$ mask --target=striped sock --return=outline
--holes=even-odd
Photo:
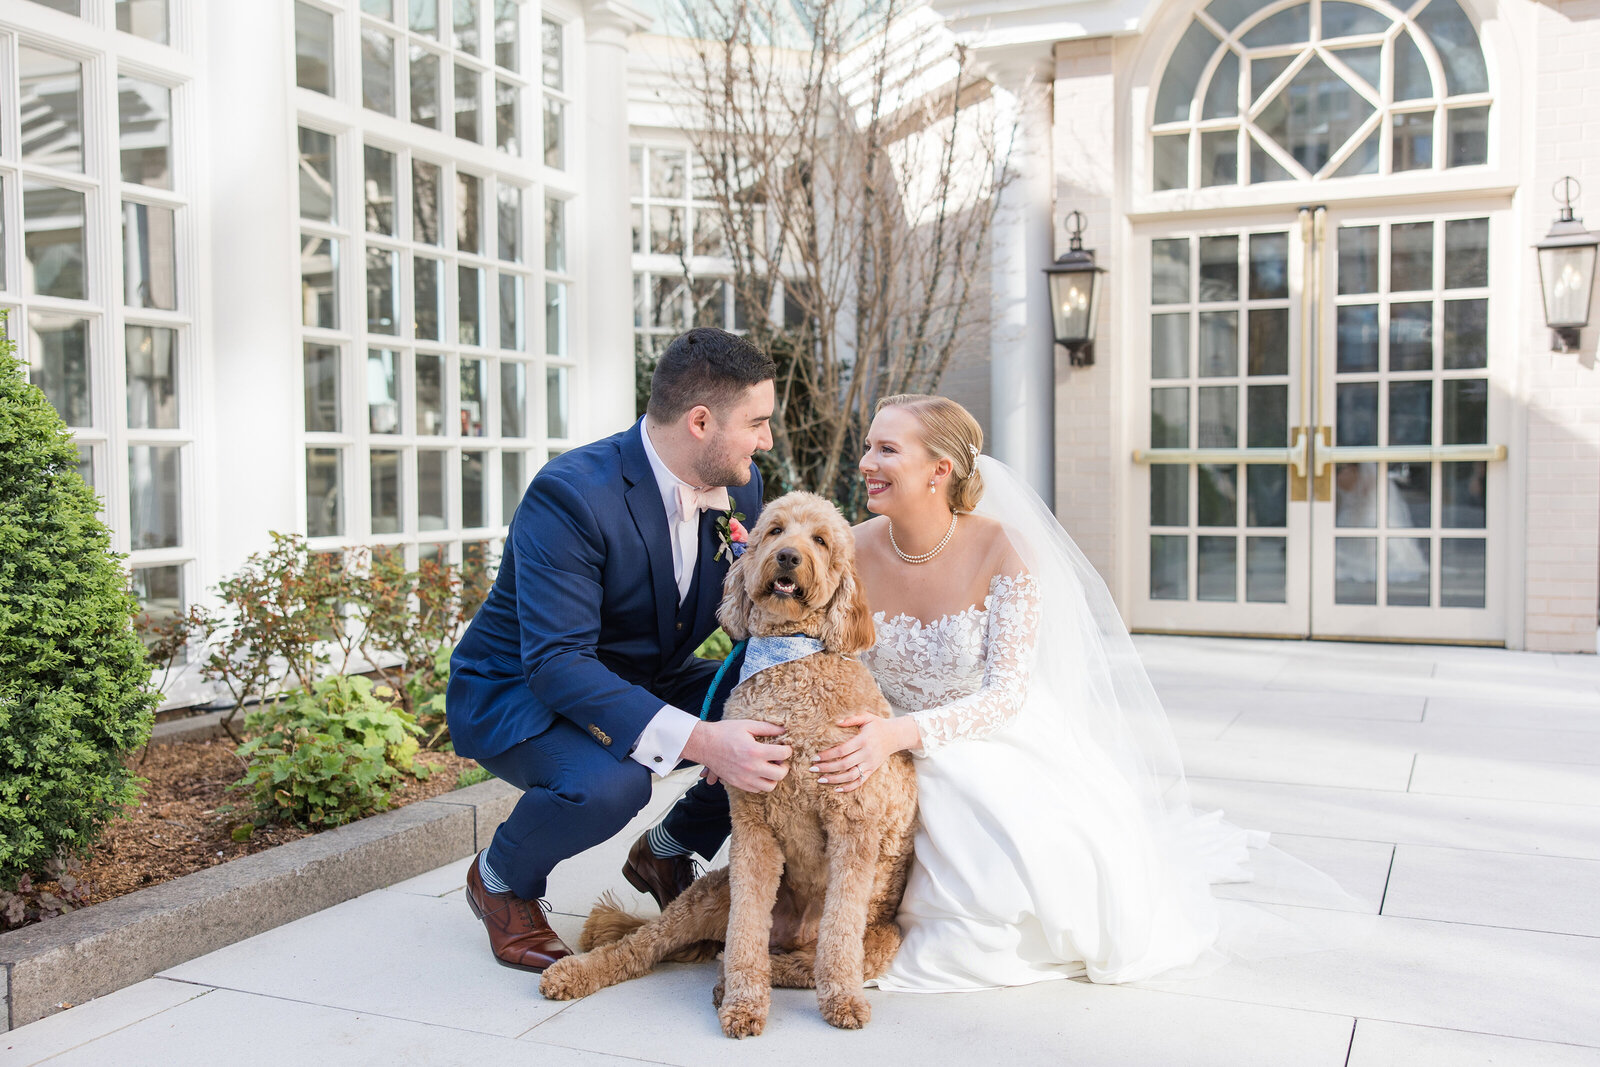
[[[479,855],[477,862],[480,877],[486,890],[492,893],[501,894],[511,893],[511,889],[489,866],[487,858],[487,850]]]
[[[664,824],[659,824],[650,830],[646,836],[649,849],[654,856],[659,859],[669,859],[689,855],[691,850],[681,845],[665,828]]]

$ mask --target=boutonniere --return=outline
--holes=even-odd
[[[715,521],[719,547],[713,558],[715,562],[721,559],[725,551],[729,554],[730,561],[738,559],[747,548],[748,534],[741,521],[744,517],[740,512],[724,511]]]

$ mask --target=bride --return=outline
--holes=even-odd
[[[964,407],[943,397],[902,395],[881,400],[860,462],[873,518],[856,527],[858,570],[876,614],[877,644],[863,656],[896,713],[890,720],[864,716],[842,720],[859,734],[819,755],[811,771],[841,790],[853,790],[894,752],[908,749],[916,759],[921,815],[913,868],[899,916],[905,941],[879,988],[912,992],[972,990],[1083,976],[1100,983],[1202,974],[1234,952],[1227,907],[1212,895],[1211,882],[1245,879],[1246,848],[1266,841],[1190,809],[1177,748],[1161,708],[1103,583],[1035,494],[1009,468],[981,454],[982,430]]]

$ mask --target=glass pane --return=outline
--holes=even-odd
[[[1431,78],[1420,50],[1408,32],[1403,32],[1396,38],[1394,46],[1394,100],[1399,101],[1429,99],[1435,96]]]
[[[1250,266],[1249,299],[1278,299],[1288,297],[1288,234],[1284,232],[1251,234],[1249,241]]]
[[[1199,376],[1206,377],[1235,376],[1238,372],[1238,311],[1222,312],[1204,312],[1199,315]]]
[[[1387,557],[1387,586],[1386,605],[1391,606],[1428,606],[1431,602],[1430,590],[1431,580],[1430,541],[1426,538],[1395,537],[1386,539]]]
[[[1204,187],[1236,184],[1238,180],[1238,132],[1234,130],[1206,131],[1201,133],[1200,185]]]
[[[1236,526],[1238,522],[1238,467],[1233,465],[1198,465],[1197,470],[1197,482],[1198,526]]]
[[[1240,112],[1238,103],[1240,70],[1238,54],[1228,50],[1223,56],[1213,74],[1204,98],[1201,117],[1207,119],[1234,117]]]
[[[1447,462],[1441,464],[1441,527],[1448,528],[1483,529],[1486,525],[1486,500],[1487,464],[1483,462]]]
[[[179,547],[182,543],[180,446],[141,446],[129,447],[130,548],[135,550]]]
[[[340,432],[341,424],[339,348],[333,346],[308,343],[304,347],[304,425],[307,432]]]
[[[504,437],[524,437],[527,433],[527,421],[526,366],[519,362],[505,361],[500,364],[500,434]]]
[[[1199,421],[1198,436],[1198,448],[1227,448],[1236,447],[1238,443],[1238,386],[1225,386],[1221,387],[1203,387],[1198,390]]]
[[[545,286],[545,354],[551,356],[564,356],[567,352],[567,288],[565,284],[547,282]]]
[[[1431,0],[1416,18],[1418,26],[1425,32],[1439,54],[1443,66],[1449,95],[1488,91],[1486,64],[1475,28],[1456,0]]]
[[[413,331],[418,339],[441,340],[444,294],[443,289],[442,264],[437,260],[420,256],[415,258],[413,267],[414,311]]]
[[[1441,540],[1441,607],[1483,608],[1486,603],[1486,541],[1482,539],[1449,538]]]
[[[361,33],[362,75],[362,107],[390,116],[395,115],[395,40],[390,35],[363,25]]]
[[[174,210],[125,201],[123,205],[123,262],[124,302],[129,306],[172,310],[176,308],[176,250]]]
[[[553,168],[560,169],[564,167],[564,118],[565,106],[562,102],[546,97],[543,101],[543,157],[546,165]]]
[[[1189,299],[1189,276],[1190,242],[1188,238],[1152,240],[1152,304],[1188,303]]]
[[[410,30],[437,38],[439,26],[438,11],[438,0],[409,0],[409,16],[408,21]]]
[[[447,545],[438,543],[428,543],[418,545],[418,554],[419,562],[430,562],[441,565],[448,561]]]
[[[501,491],[502,523],[509,524],[518,507],[528,483],[524,473],[525,454],[519,451],[506,451],[501,453]]]
[[[1183,378],[1189,376],[1189,312],[1152,314],[1152,377],[1158,379]]]
[[[1377,542],[1375,538],[1352,538],[1340,537],[1335,539],[1335,604],[1377,605]]]
[[[658,254],[681,255],[684,250],[684,213],[683,208],[654,206],[650,210],[650,252]]]
[[[467,437],[486,436],[486,414],[485,405],[487,384],[485,362],[480,359],[461,359],[459,371],[459,426],[461,435]]]
[[[440,56],[413,44],[410,49],[410,75],[409,79],[411,122],[436,130],[440,128]]]
[[[365,227],[368,232],[391,236],[395,236],[395,204],[396,162],[394,153],[369,145],[364,145],[364,191]]]
[[[478,0],[454,0],[452,23],[454,48],[471,55],[478,56],[480,44],[477,19]]]
[[[1428,445],[1432,443],[1432,381],[1427,381],[1389,383],[1389,422],[1388,445]]]
[[[417,418],[417,434],[427,436],[436,436],[445,434],[443,370],[443,357],[436,355],[417,354],[415,367]]]
[[[1237,538],[1201,535],[1197,539],[1197,599],[1204,601],[1216,601],[1231,602],[1237,600]]]
[[[333,241],[309,235],[301,235],[302,320],[304,325],[328,328],[338,328],[336,292],[337,260],[337,244]]]
[[[1264,149],[1259,141],[1252,137],[1250,148],[1250,158],[1251,164],[1250,179],[1251,183],[1263,183],[1292,180],[1292,176],[1271,154]]]
[[[1261,603],[1285,603],[1287,563],[1286,554],[1286,539],[1281,537],[1247,537],[1246,542],[1246,601]]]
[[[330,95],[334,93],[334,27],[332,14],[304,3],[296,2],[295,9],[296,82],[298,86]]]
[[[376,434],[394,434],[401,432],[401,383],[397,353],[392,350],[373,348],[368,351],[366,382],[370,432]]]
[[[397,252],[368,245],[367,249],[366,294],[367,326],[368,332],[393,335],[398,332],[397,294],[399,283]]]
[[[1187,535],[1153,534],[1150,539],[1150,598],[1161,600],[1186,600],[1188,596]]]
[[[1188,506],[1189,466],[1180,464],[1155,464],[1150,467],[1150,525],[1155,526],[1186,526],[1188,522]]]
[[[1251,48],[1299,43],[1309,40],[1310,26],[1309,22],[1310,4],[1302,4],[1271,16],[1256,25],[1241,38],[1242,43]]]
[[[642,146],[635,145],[630,147],[629,154],[629,195],[634,198],[641,198],[644,194],[643,174],[644,170],[644,155]]]
[[[1341,227],[1338,232],[1337,293],[1342,294],[1374,293],[1378,291],[1379,233],[1377,226]]]
[[[497,221],[498,255],[501,260],[511,262],[521,262],[523,190],[519,187],[501,183],[497,190]]]
[[[1488,301],[1484,299],[1472,300],[1448,300],[1444,302],[1443,368],[1451,370],[1484,368],[1487,364],[1487,319]]]
[[[721,257],[726,255],[725,242],[721,218],[719,212],[713,208],[696,208],[693,214],[693,254],[699,256],[710,256]]]
[[[515,0],[495,0],[493,16],[494,21],[495,63],[502,68],[513,71],[518,70],[519,14],[520,4]]]
[[[1378,521],[1378,494],[1377,489],[1378,465],[1374,463],[1341,463],[1335,465],[1335,526],[1350,528],[1376,528]]]
[[[335,140],[334,135],[300,126],[298,133],[299,139],[299,183],[300,217],[330,223],[336,221]]]
[[[179,416],[177,330],[167,328],[129,325],[125,327],[125,345],[128,425],[130,429],[175,429],[180,427]]]
[[[487,513],[484,489],[486,453],[479,451],[464,451],[461,456],[461,480],[462,524],[463,528],[478,528],[487,525]]]
[[[1258,57],[1251,61],[1250,66],[1252,101],[1258,101],[1281,75],[1286,71],[1295,57],[1291,55]]]
[[[166,189],[172,189],[171,158],[172,139],[171,122],[171,91],[168,87],[120,74],[118,83],[120,171],[124,182]]]
[[[547,368],[546,394],[547,436],[554,438],[566,438],[570,432],[569,413],[568,368],[551,366]]]
[[[508,82],[496,81],[494,85],[495,101],[495,122],[496,134],[495,143],[497,150],[512,156],[521,156],[520,113],[521,90]]]
[[[1199,281],[1199,301],[1230,301],[1238,299],[1239,289],[1239,238],[1235,236],[1201,237],[1199,243],[1200,274]]]
[[[1389,352],[1388,365],[1390,371],[1423,371],[1433,369],[1433,304],[1429,302],[1392,303],[1390,310]]]
[[[1445,224],[1445,285],[1447,289],[1482,287],[1488,285],[1488,252],[1489,220],[1485,218],[1449,220]]]
[[[413,239],[419,242],[435,245],[440,244],[439,214],[440,169],[437,165],[414,159],[412,166]]]
[[[1358,144],[1334,172],[1333,177],[1347,177],[1377,173],[1380,154],[1380,132],[1376,130],[1361,138]]]
[[[1188,387],[1172,388],[1156,388],[1151,390],[1151,448],[1189,448],[1188,411]]]
[[[361,0],[361,11],[365,14],[373,15],[383,19],[392,21],[394,16],[393,7],[393,0]]]
[[[1191,102],[1197,94],[1200,76],[1219,43],[1216,37],[1199,21],[1193,21],[1183,35],[1166,66],[1157,95],[1153,122],[1158,123],[1187,120],[1190,116]]]
[[[130,591],[139,603],[141,611],[155,625],[169,625],[186,611],[182,590],[183,565],[134,568],[131,575]],[[174,663],[187,663],[186,650],[180,650]],[[154,643],[155,637],[149,637],[146,642]]]
[[[1376,92],[1381,86],[1382,56],[1382,46],[1374,46],[1339,49],[1335,54],[1337,58],[1348,66]]]
[[[1188,188],[1188,151],[1189,137],[1187,133],[1154,136],[1152,140],[1154,168],[1153,173],[1153,188],[1156,192]]]
[[[1315,175],[1373,112],[1373,106],[1335,73],[1318,56],[1313,56],[1294,76],[1288,85],[1270,100],[1258,117],[1258,125],[1311,174]],[[1297,11],[1305,18],[1309,13],[1309,5],[1301,5],[1268,19],[1269,24]]]
[[[1392,463],[1387,465],[1389,488],[1387,496],[1388,513],[1386,525],[1390,528],[1431,528],[1431,463],[1419,463]]]
[[[553,89],[560,90],[564,89],[564,71],[562,25],[544,18],[541,22],[541,74],[542,84]]]
[[[1448,150],[1448,166],[1452,167],[1483,164],[1487,162],[1487,147],[1489,107],[1454,108],[1447,112]]]
[[[417,490],[418,504],[418,531],[442,530],[448,527],[447,502],[447,489],[445,473],[445,452],[432,450],[419,450],[417,454],[418,470]]]
[[[1336,440],[1337,445],[1378,445],[1378,383],[1373,382],[1341,383],[1336,386],[1337,423]]]
[[[1275,309],[1253,309],[1248,312],[1248,372],[1252,375],[1282,375],[1288,373],[1289,314],[1287,308]]]
[[[1382,33],[1388,29],[1390,21],[1386,16],[1370,8],[1337,0],[1326,0],[1321,6],[1321,37],[1325,39]]]
[[[1433,112],[1421,112],[1394,115],[1392,119],[1393,131],[1393,159],[1392,170],[1396,172],[1431,168],[1433,164]]]
[[[1284,447],[1288,445],[1288,385],[1250,385],[1247,390],[1247,447]]]
[[[1442,443],[1446,445],[1461,444],[1487,444],[1488,388],[1486,379],[1446,380],[1443,384],[1443,426]]]
[[[47,312],[30,312],[28,316],[30,365],[29,380],[40,388],[68,427],[89,427],[93,422],[88,319]]]
[[[726,283],[720,278],[696,278],[691,281],[692,321],[694,326],[723,328],[726,324]]]
[[[482,291],[483,271],[475,267],[458,266],[458,339],[461,344],[476,345],[483,343],[482,328],[484,295]]]
[[[116,0],[116,29],[159,43],[167,43],[169,39],[167,0]]]
[[[650,194],[653,199],[681,200],[685,198],[686,158],[682,150],[650,149]]]
[[[636,204],[630,208],[632,239],[632,252],[645,252],[644,239],[643,207]]]
[[[39,295],[86,300],[85,194],[25,180],[23,184],[23,216],[25,267],[29,291]]]
[[[544,226],[545,268],[550,271],[565,272],[566,246],[565,201],[548,197],[545,202]]]
[[[1336,364],[1338,373],[1353,373],[1376,372],[1379,367],[1379,347],[1378,306],[1374,304],[1340,306],[1337,310],[1336,341]]]
[[[511,351],[526,351],[524,296],[524,280],[521,276],[501,273],[498,280],[499,292],[499,347]]]
[[[400,493],[401,455],[399,451],[373,449],[370,454],[371,533],[376,534],[389,534],[402,532]]]
[[[482,253],[481,231],[482,207],[481,199],[482,180],[475,175],[457,172],[457,247],[461,252]]]
[[[473,69],[458,65],[454,69],[454,131],[456,137],[474,142],[481,142],[482,138],[479,125],[481,82],[481,75]]]
[[[1262,464],[1246,466],[1246,523],[1251,527],[1282,528],[1287,526],[1287,466]]]
[[[1391,229],[1391,255],[1389,291],[1396,292],[1433,289],[1433,222],[1395,224]]]

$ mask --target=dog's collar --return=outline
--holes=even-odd
[[[755,636],[749,638],[740,671],[739,683],[743,682],[760,671],[824,651],[822,640],[802,634],[789,635]]]

